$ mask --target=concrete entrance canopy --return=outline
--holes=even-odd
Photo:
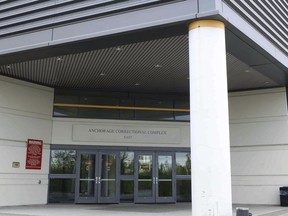
[[[47,14],[52,9],[41,3],[37,3],[26,6],[15,3],[9,7],[8,3],[1,3],[8,13],[20,11],[19,15],[12,19],[10,15],[2,14],[7,19],[2,22],[0,34],[0,74],[32,82],[51,87],[86,89],[92,89],[147,92],[152,91],[188,94],[189,88],[188,83],[188,25],[192,20],[203,18],[221,20],[225,22],[226,28],[227,61],[228,73],[228,85],[229,91],[277,87],[286,85],[285,74],[287,70],[287,57],[283,49],[262,34],[240,16],[226,3],[218,0],[202,1],[188,0],[184,1],[168,1],[164,4],[159,1],[145,1],[148,5],[137,5],[140,9],[130,9],[137,6],[129,3],[112,3],[105,6],[107,10],[111,7],[109,16],[104,16],[98,11],[100,6],[87,5],[78,2],[83,14],[78,19],[73,11],[66,12],[76,17],[65,18],[60,9],[70,6],[78,7],[70,2],[67,6],[59,4],[59,11],[55,12],[55,20],[51,21],[49,16],[39,14],[35,8],[35,12],[26,13],[29,7],[42,7]],[[98,16],[85,17],[83,13],[93,9],[99,12]],[[118,10],[121,6],[125,13],[113,13],[112,9]],[[45,21],[39,23],[38,19]],[[22,22],[27,24],[21,26]],[[73,68],[68,66],[74,64]]]

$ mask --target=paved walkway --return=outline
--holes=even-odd
[[[191,203],[179,203],[175,204],[121,204],[99,205],[81,205],[59,204],[40,205],[22,206],[0,207],[0,216],[149,216],[191,216]],[[288,216],[288,207],[273,206],[253,205],[237,205],[233,206],[235,216],[235,211],[236,207],[244,207],[249,208],[250,212],[255,216]]]
[[[56,204],[42,205],[26,206],[8,207],[4,207],[0,208],[0,216],[64,216],[126,216],[162,216],[186,216],[191,215],[191,203],[180,203],[176,204],[164,204],[160,205],[146,204],[124,204],[92,205],[88,204],[80,205],[64,205]]]

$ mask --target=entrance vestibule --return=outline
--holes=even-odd
[[[80,149],[74,150],[52,149],[51,154],[49,193],[49,198],[48,202],[52,203],[61,202],[88,203],[118,203],[122,202],[147,203],[173,203],[181,201],[191,201],[191,164],[190,151],[186,149],[177,150],[171,149],[141,150],[131,148],[123,150],[121,149],[113,150],[110,148],[105,149],[104,147],[100,149]]]

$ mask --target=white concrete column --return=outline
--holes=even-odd
[[[231,180],[230,157],[229,124],[226,60],[225,35],[225,27],[222,22],[213,20],[202,20],[191,23],[189,27],[189,53],[190,75],[190,99],[191,121],[190,125],[192,169],[192,216],[232,216]]]

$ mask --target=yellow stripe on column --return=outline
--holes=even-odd
[[[225,27],[224,23],[220,21],[214,20],[201,20],[193,22],[189,25],[189,30],[190,30],[201,27],[212,27],[224,29]]]

